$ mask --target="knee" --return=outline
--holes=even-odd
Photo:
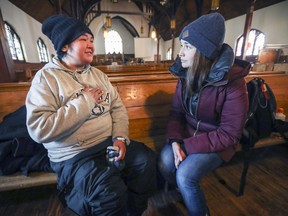
[[[200,180],[199,178],[193,170],[184,169],[180,167],[179,167],[176,173],[176,180],[178,187],[182,187],[189,186],[198,185]]]
[[[169,167],[172,168],[174,165],[174,158],[172,149],[170,145],[165,145],[161,151],[159,156],[158,165],[160,169],[165,169]]]
[[[109,167],[100,171],[102,172],[92,172],[84,177],[74,185],[74,187],[71,192],[66,198],[67,204],[72,210],[80,215],[100,215],[108,212],[110,216],[111,215],[118,215],[115,213],[121,212],[125,206],[127,201],[127,187],[121,179],[119,174]]]

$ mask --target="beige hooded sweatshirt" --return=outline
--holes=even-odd
[[[121,136],[127,139],[129,145],[128,132],[128,125],[129,123],[126,109],[121,100],[116,90],[112,85],[105,74],[99,70],[89,65],[82,71],[72,71],[64,67],[57,58],[53,58],[51,62],[47,63],[43,68],[36,73],[26,99],[27,115],[27,127],[30,135],[37,143],[42,143],[48,151],[48,155],[51,161],[56,162],[64,161],[89,148],[100,143],[109,137]],[[91,96],[90,96],[83,91],[85,85],[92,87],[100,87],[104,92],[104,101],[100,104],[96,104]]]

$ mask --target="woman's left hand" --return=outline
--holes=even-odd
[[[178,168],[180,164],[186,157],[185,153],[183,151],[180,146],[180,144],[176,142],[174,142],[173,141],[172,146],[174,157],[174,161],[176,169],[178,169]]]

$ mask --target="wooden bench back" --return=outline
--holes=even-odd
[[[123,102],[127,109],[129,118],[129,130],[130,138],[138,140],[143,142],[154,150],[158,150],[165,141],[165,135],[169,112],[173,94],[176,86],[176,80],[170,80],[165,82],[161,81],[148,82],[130,83],[117,84],[117,89]]]
[[[130,82],[121,82],[113,84],[117,89],[124,104],[126,106],[129,118],[129,129],[130,137],[146,143],[150,147],[153,149],[157,149],[160,147],[154,146],[156,139],[164,141],[164,136],[167,123],[167,117],[169,114],[170,105],[176,84],[176,79],[169,80],[146,81]],[[16,84],[10,83],[8,84],[0,84],[0,95],[1,99],[0,104],[0,121],[2,121],[3,117],[8,114],[17,110],[21,106],[25,104],[25,99],[31,83]]]
[[[246,77],[246,81],[248,81],[256,77],[260,77],[264,79],[266,82],[271,88],[276,98],[277,106],[277,108],[281,108],[280,107],[284,108],[284,112],[287,117],[288,115],[288,74],[279,74],[275,75],[269,74],[271,75],[250,75]]]
[[[4,116],[10,113],[15,111],[23,105],[25,104],[25,101],[27,93],[30,87],[30,83],[0,83],[0,122],[1,122]]]
[[[149,75],[143,75],[141,76],[135,76],[111,78],[112,83],[117,89],[127,109],[129,118],[130,137],[144,142],[152,148],[157,150],[161,146],[155,146],[155,143],[165,143],[165,133],[169,112],[171,102],[177,81],[176,78],[169,75],[164,76],[160,75],[155,76]],[[30,83],[2,83],[0,86],[0,121],[2,121],[3,117],[9,113],[13,112],[21,106],[25,104],[25,98],[30,86]],[[288,115],[288,74],[278,74],[276,75],[270,75],[262,76],[272,89],[276,97],[277,105],[284,108],[286,116]],[[246,82],[257,76],[249,76],[246,77]]]

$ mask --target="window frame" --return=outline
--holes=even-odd
[[[40,36],[37,40],[37,47],[38,55],[40,62],[46,63],[49,62],[49,58],[48,51],[47,47],[45,43],[41,37]]]
[[[109,30],[108,33],[107,37],[106,37],[104,42],[105,44],[105,54],[107,55],[115,53],[118,54],[123,54],[123,42],[122,38],[118,32],[116,30],[112,29],[113,30]],[[110,53],[111,49],[107,47],[108,42],[109,43],[112,43],[113,45],[113,47],[115,47],[115,43],[121,43],[121,48],[119,52],[118,51],[118,50],[111,52]],[[109,35],[114,34],[115,31],[117,34],[117,36],[119,36],[120,41],[115,40],[114,42],[112,41],[108,41],[111,40],[111,36]]]
[[[246,59],[247,61],[255,63],[256,62],[260,52],[264,47],[265,41],[265,34],[261,31],[257,29],[252,28],[249,33],[248,38],[249,36],[248,40],[250,39],[252,33],[251,32],[255,31],[255,36],[253,41],[249,41],[251,43],[252,49],[251,54],[247,54],[247,50],[246,53]],[[238,58],[242,56],[242,47],[244,38],[244,34],[242,34],[236,39],[235,48],[235,57]],[[262,45],[260,45],[256,47],[255,45],[257,45],[257,41],[259,44],[259,40],[261,40],[262,39],[263,41]],[[262,47],[261,49],[258,47]],[[255,50],[258,49],[258,51]],[[239,53],[238,55],[236,54]],[[255,53],[256,51],[256,55]],[[262,37],[264,38],[261,38]],[[240,43],[242,44],[239,44]]]
[[[172,60],[172,47],[169,47],[166,53],[166,60]]]
[[[4,21],[4,25],[5,31],[7,37],[9,49],[12,57],[12,60],[22,62],[26,62],[24,52],[21,41],[21,39],[14,29],[8,22]],[[21,61],[20,57],[22,56],[23,59]],[[18,43],[18,45],[16,44],[15,43],[16,40]],[[20,51],[21,56],[18,55]],[[12,51],[13,49],[13,53]]]

